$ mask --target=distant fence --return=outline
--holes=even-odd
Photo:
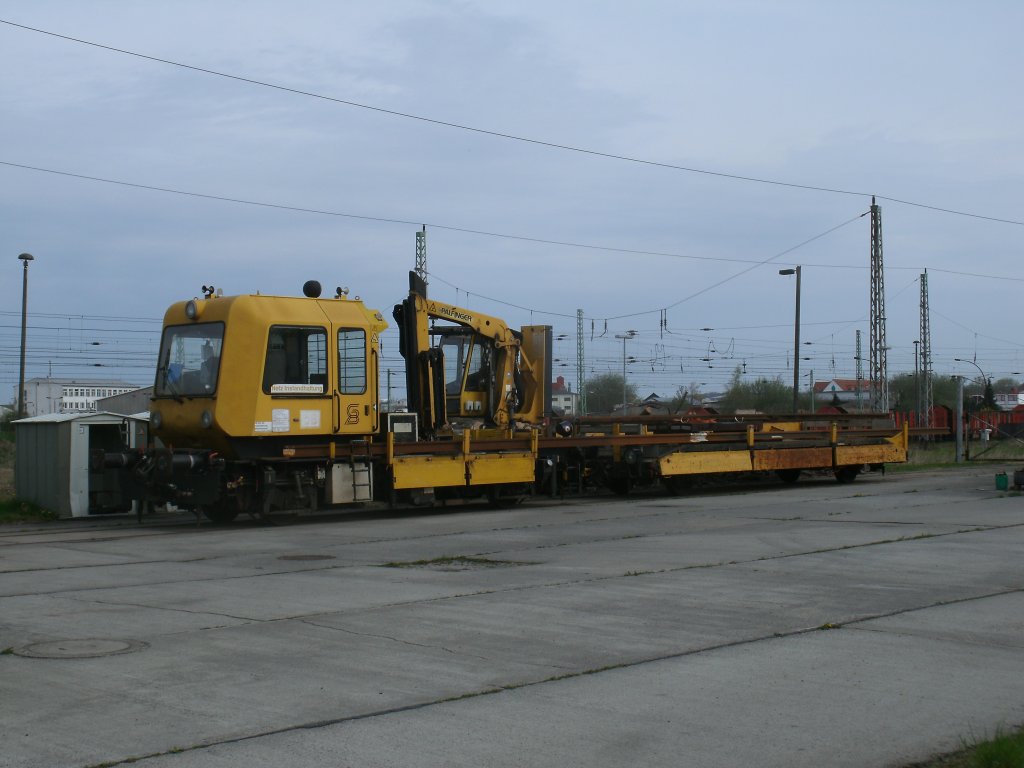
[[[964,413],[965,433],[974,438],[981,436],[983,430],[990,430],[990,438],[1018,438],[1024,436],[1024,410],[1018,411],[983,410]],[[948,430],[951,437],[955,429],[955,415],[952,409],[945,406],[936,406],[931,409],[931,428]],[[912,429],[925,426],[917,413],[909,411],[896,411],[892,414],[897,426],[902,427],[905,423]]]

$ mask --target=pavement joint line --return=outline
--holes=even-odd
[[[866,628],[851,626],[866,622],[908,614],[924,610],[962,604],[972,602],[1024,592],[1024,586],[1010,587],[979,595],[939,600],[924,606],[914,606],[895,610],[880,614],[851,620],[839,623],[838,627],[862,630]]]
[[[452,655],[474,658],[484,661],[493,661],[490,658],[478,655],[461,652],[439,645],[434,645],[423,643],[418,643],[389,635],[359,632],[341,627],[321,624],[309,619],[300,619],[301,623],[314,627],[356,636],[389,640],[399,644],[430,649],[440,650]]]
[[[834,523],[870,525],[918,526],[941,525],[945,527],[971,525],[971,523],[946,523],[938,524],[926,522],[909,522],[886,520],[875,521],[871,520],[837,519],[838,514],[830,517],[775,517],[765,516],[751,517],[746,519],[786,522],[798,520],[804,522]],[[984,524],[988,527],[995,528],[1004,524]],[[1012,526],[1018,524],[1006,524]]]
[[[824,623],[815,627],[806,627],[696,648],[556,675],[537,680],[513,683],[400,707],[387,708],[370,712],[291,725],[227,739],[199,743],[185,747],[177,747],[148,754],[88,765],[83,768],[113,768],[119,765],[132,764],[169,755],[252,741],[263,738],[306,730],[315,730],[364,720],[390,716],[450,703],[596,675],[601,673],[634,668],[649,664],[675,660],[771,641],[796,637],[822,631],[832,631],[846,628],[861,629],[851,625],[927,609],[981,600],[1016,593],[1024,592],[1024,588],[1013,588],[985,594],[948,600],[854,619],[848,622]]]
[[[44,567],[18,568],[7,570],[0,569],[0,575],[45,572],[56,572],[96,568],[162,564],[184,564],[221,559],[202,556],[180,560],[176,559],[161,559],[126,561],[112,563],[92,564],[71,565],[55,567]]]
[[[95,592],[156,586],[190,584],[209,582],[225,582],[243,579],[269,577],[301,573],[368,567],[374,567],[373,564],[337,564],[328,566],[311,567],[269,571],[228,576],[206,577],[187,579],[145,582],[130,584],[119,584],[104,586],[91,586],[76,588],[66,588],[35,592],[0,594],[0,600],[8,598],[71,594],[89,592]],[[175,564],[181,561],[153,561]],[[52,569],[58,571],[65,569]]]
[[[1021,645],[996,642],[980,642],[961,637],[944,637],[940,635],[929,633],[917,633],[909,631],[899,631],[881,628],[846,626],[852,631],[890,635],[896,637],[919,638],[925,638],[935,642],[943,642],[955,645],[967,645],[987,648],[1021,650]],[[1000,595],[993,595],[992,598]]]
[[[195,525],[187,526],[171,520],[160,524],[169,528],[174,526],[174,530],[149,530],[145,528],[136,528],[128,529],[127,525],[121,526],[110,526],[86,529],[77,533],[83,534],[92,531],[100,532],[107,531],[123,531],[126,535],[116,536],[112,535],[90,538],[71,538],[57,541],[56,543],[96,542],[120,540],[127,538],[151,538],[176,533],[195,532]],[[8,531],[0,532],[0,544],[22,537],[45,536],[53,536],[67,534],[76,534],[74,530],[65,525],[56,529],[50,528],[39,528],[30,530]]]
[[[143,603],[123,602],[117,602],[94,599],[87,599],[77,596],[69,596],[64,598],[78,603],[117,607],[132,607],[150,610],[201,616],[210,616],[231,619],[248,623],[264,623],[273,620],[239,616],[213,611],[199,611],[176,607],[154,606]],[[46,595],[50,597],[55,597],[55,595]],[[288,617],[292,619],[299,617]],[[231,625],[223,625],[227,627]]]

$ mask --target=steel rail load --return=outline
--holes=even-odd
[[[771,472],[790,483],[806,470],[830,470],[840,482],[851,482],[863,468],[906,461],[908,434],[884,414],[857,416],[806,415],[725,417],[705,412],[667,416],[556,418],[551,409],[551,326],[526,326],[516,331],[497,318],[428,299],[424,281],[411,272],[409,296],[394,309],[406,371],[409,412],[382,412],[379,391],[380,333],[388,326],[382,315],[340,289],[326,300],[317,281],[306,282],[302,297],[247,295],[227,297],[204,285],[203,297],[171,305],[165,315],[150,415],[150,444],[143,450],[93,453],[93,469],[115,475],[123,500],[136,502],[139,511],[167,502],[224,523],[244,512],[269,519],[274,512],[367,502],[428,503],[435,499],[484,497],[496,502],[521,499],[529,495],[608,488],[618,493],[659,484],[676,493],[698,477]]]

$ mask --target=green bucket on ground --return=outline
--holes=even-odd
[[[1003,491],[1008,490],[1008,476],[1004,471],[1003,473],[997,473],[995,476],[995,484],[996,490]]]

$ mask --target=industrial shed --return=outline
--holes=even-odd
[[[109,471],[91,471],[90,466],[90,452],[97,449],[113,452],[145,446],[149,420],[144,415],[128,416],[105,412],[95,413],[49,414],[14,421],[16,444],[15,484],[17,497],[55,512],[61,517],[77,517],[130,511],[131,503],[122,499],[114,474]]]

